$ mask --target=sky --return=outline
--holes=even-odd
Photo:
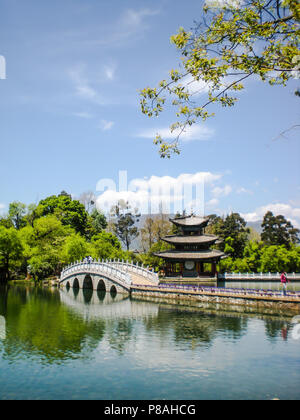
[[[171,207],[182,201],[184,187],[194,185],[193,193],[184,203],[191,211],[224,215],[233,211],[241,213],[247,221],[261,220],[268,210],[284,215],[300,228],[300,172],[299,168],[300,130],[294,129],[281,136],[282,132],[299,123],[299,99],[294,94],[300,80],[291,80],[286,87],[272,87],[255,79],[248,82],[237,103],[232,109],[218,108],[216,116],[198,124],[182,138],[181,154],[169,160],[160,158],[152,138],[159,132],[167,136],[170,124],[174,122],[174,114],[168,111],[158,118],[150,119],[141,113],[139,102],[139,90],[148,86],[155,87],[160,80],[167,78],[170,70],[178,67],[180,56],[170,41],[170,36],[176,33],[179,27],[191,28],[201,15],[202,1],[191,0],[187,3],[179,0],[63,0],[0,0],[0,56],[4,57],[6,65],[5,79],[0,77],[0,212],[6,213],[10,202],[19,201],[29,204],[65,190],[75,197],[86,191],[92,191],[97,195],[99,207],[112,198],[131,198],[144,206],[143,200],[150,198],[144,191],[162,191],[162,201],[171,187]],[[201,193],[198,197],[194,190],[200,185]],[[153,192],[155,204],[151,210],[157,207],[157,198]],[[128,185],[132,191],[124,195]],[[201,206],[195,199],[203,199]]]

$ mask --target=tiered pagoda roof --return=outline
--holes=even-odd
[[[227,256],[222,252],[215,249],[210,249],[210,247],[217,243],[218,239],[217,235],[205,234],[204,231],[209,222],[209,217],[200,217],[192,215],[177,218],[169,220],[180,229],[181,233],[174,235],[169,235],[161,239],[175,247],[172,249],[154,254],[157,256],[164,259],[168,264],[181,263],[183,268],[182,269],[183,274],[197,272],[199,276],[203,267],[203,263],[211,263],[215,266],[218,261]]]
[[[195,216],[191,215],[193,216],[185,216],[173,219],[170,219],[171,222],[178,226],[185,227],[194,227],[192,228],[199,227],[206,227],[209,221],[209,217],[201,217]]]
[[[225,256],[226,255],[222,252],[218,250],[214,250],[190,251],[168,250],[170,251],[164,251],[154,255],[167,259],[180,262],[188,260],[198,261],[202,261],[204,262],[214,260],[219,260]]]
[[[218,239],[218,237],[214,235],[196,235],[186,236],[188,235],[182,236],[173,235],[171,236],[167,236],[163,238],[164,241],[171,244],[176,245],[184,244],[182,245],[190,244],[202,244],[211,245],[215,243]]]

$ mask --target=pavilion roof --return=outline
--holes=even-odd
[[[184,245],[189,244],[193,245],[198,244],[206,244],[204,243],[210,244],[216,242],[218,239],[218,237],[214,235],[191,235],[185,236],[181,235],[181,236],[177,235],[173,235],[171,236],[167,236],[163,238],[164,241],[175,245],[180,244]]]
[[[200,261],[225,258],[227,256],[222,252],[217,250],[189,251],[186,252],[182,251],[173,250],[169,250],[158,253],[153,254],[164,259],[175,260],[196,260]]]
[[[202,217],[191,215],[193,216],[187,216],[171,219],[169,220],[173,223],[179,226],[184,227],[200,227],[205,226],[207,225],[209,221],[209,217]]]

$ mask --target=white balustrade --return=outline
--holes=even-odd
[[[105,263],[98,261],[98,262],[94,261],[90,263],[80,262],[68,265],[65,269],[62,270],[61,275],[61,282],[65,279],[70,275],[77,272],[80,273],[80,272],[91,273],[89,272],[105,273],[109,275],[113,279],[119,280],[121,283],[125,283],[126,286],[131,285],[131,277],[129,273],[123,271],[116,267],[111,263],[105,262]]]

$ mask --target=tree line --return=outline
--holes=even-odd
[[[57,196],[53,195],[42,200],[36,205],[28,205],[15,201],[10,204],[8,214],[0,218],[0,282],[5,283],[12,278],[32,278],[37,281],[59,274],[63,266],[90,256],[95,259],[123,259],[145,264],[159,270],[163,267],[163,260],[154,256],[155,252],[166,250],[172,246],[163,241],[164,236],[179,233],[167,215],[161,214],[146,217],[139,228],[140,216],[137,209],[132,210],[128,203],[120,202],[111,209],[111,213],[106,216],[95,207],[95,200],[92,194],[83,194],[80,200],[75,200],[65,192]],[[214,247],[226,253],[227,258],[221,261],[218,268],[219,271],[250,272],[264,272],[284,270],[290,272],[300,271],[299,231],[283,216],[267,212],[261,225],[262,235],[247,226],[246,222],[237,212],[226,216],[211,215],[209,224],[204,233],[217,235],[219,240]],[[134,243],[136,250],[130,249]]]

